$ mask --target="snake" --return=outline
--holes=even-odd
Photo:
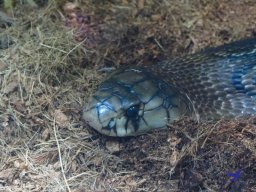
[[[167,59],[161,62],[148,64],[142,66],[132,65],[118,69],[110,74],[98,87],[92,95],[88,102],[84,105],[82,117],[91,127],[100,133],[108,136],[117,137],[137,136],[155,130],[165,128],[170,124],[186,117],[202,121],[225,119],[243,116],[250,116],[256,114],[256,38],[247,38],[218,46],[206,48],[196,53],[187,55],[180,57]]]

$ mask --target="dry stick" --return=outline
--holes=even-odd
[[[61,169],[65,183],[68,191],[71,192],[70,188],[67,181],[64,171],[63,166],[61,154],[59,142],[57,136],[56,128],[55,125],[56,125],[55,123],[55,119],[54,117],[54,122],[52,123],[54,123],[53,127],[54,131],[54,134],[56,141],[58,149],[59,160],[60,162]]]

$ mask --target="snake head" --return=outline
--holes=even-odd
[[[177,120],[191,112],[191,108],[190,101],[174,87],[169,86],[164,82],[153,76],[145,70],[138,68],[132,68],[130,69],[123,69],[114,73],[106,80],[101,84],[91,98],[88,104],[83,108],[83,119],[89,123],[89,125],[99,132],[106,135],[118,137],[133,136],[139,135],[154,129],[164,128],[168,123]]]

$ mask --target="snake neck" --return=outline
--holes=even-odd
[[[144,67],[159,78],[164,80],[168,84],[175,86],[180,92],[188,97],[191,102],[194,109],[200,118],[207,120],[225,118],[230,118],[238,116],[251,115],[256,114],[256,38],[247,39],[214,48],[210,48],[198,53],[152,65]]]

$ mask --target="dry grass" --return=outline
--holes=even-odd
[[[140,64],[157,61],[173,56],[178,56],[196,51],[206,46],[212,46],[249,36],[255,35],[256,19],[256,7],[253,0],[238,1],[234,0],[209,1],[205,0],[185,1],[128,1],[124,0],[113,3],[98,1],[77,1],[80,7],[76,12],[81,14],[85,20],[81,24],[71,21],[65,22],[67,10],[62,10],[63,2],[57,5],[53,3],[36,9],[17,4],[14,12],[15,24],[10,27],[0,29],[0,38],[6,37],[11,43],[8,49],[0,49],[0,132],[0,191],[164,191],[226,191],[235,190],[256,191],[255,181],[256,176],[255,163],[256,156],[255,130],[255,118],[246,118],[237,120],[200,124],[186,120],[171,125],[170,129],[134,138],[122,139],[113,139],[102,136],[90,129],[81,119],[82,107],[105,73],[98,70],[133,63]],[[241,169],[241,176],[236,182],[230,182],[226,172],[234,172]]]

